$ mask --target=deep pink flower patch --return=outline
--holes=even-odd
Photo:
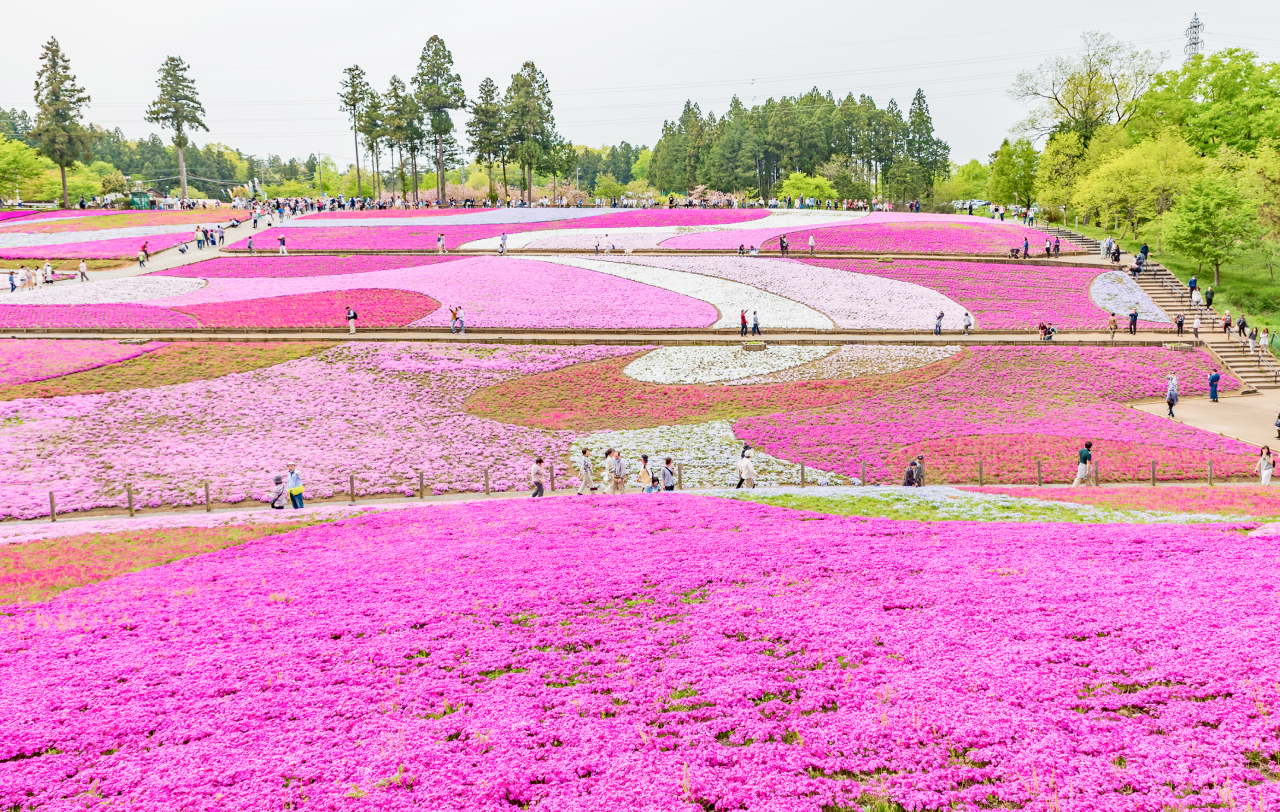
[[[44,305],[0,305],[0,329],[112,328],[149,329],[187,329],[199,326],[193,318],[164,307],[129,303],[110,304]]]
[[[811,812],[876,804],[910,809],[1157,810],[1228,797],[1236,809],[1269,809],[1276,797],[1268,750],[1275,735],[1275,584],[1280,581],[1280,538],[1249,539],[1221,527],[923,523],[830,516],[723,500],[662,494],[490,502],[383,513],[270,537],[68,591],[47,602],[4,607],[0,692],[0,803],[56,810],[100,806],[148,810],[425,809],[452,812],[521,808],[569,811],[729,809]]]
[[[197,225],[212,226],[228,222],[233,218],[243,220],[250,216],[248,211],[231,209],[212,210],[160,211],[117,211],[99,212],[99,216],[91,218],[62,215],[39,220],[25,221],[13,224],[5,232],[39,233],[90,232],[108,229],[190,225],[193,233]]]
[[[96,368],[132,358],[168,345],[156,342],[143,345],[93,340],[9,339],[0,339],[0,387],[29,383]]]
[[[132,237],[15,248],[0,248],[0,259],[52,259],[56,258],[87,259],[136,259],[141,246],[146,243],[151,254],[191,241],[193,232],[159,234],[143,237]]]
[[[206,328],[239,328],[346,327],[346,308],[350,305],[357,313],[359,327],[386,327],[403,326],[431,314],[441,306],[439,302],[423,294],[409,291],[380,289],[358,289],[341,291],[326,291],[263,299],[240,300],[173,307],[176,311],[190,315]]]
[[[964,218],[964,222],[868,222],[793,231],[787,234],[792,250],[798,252],[807,251],[809,235],[813,235],[817,251],[847,251],[871,253],[891,253],[1007,255],[1012,247],[1022,248],[1025,237],[1033,256],[1043,256],[1046,238],[1053,239],[1044,232],[1015,223],[994,221],[978,218]],[[764,242],[763,249],[777,250],[780,244],[777,237]],[[1069,242],[1062,241],[1059,250],[1076,251],[1081,250]]]
[[[377,256],[371,255],[349,256],[304,255],[300,256],[226,257],[160,271],[156,275],[195,278],[291,278],[339,275],[432,265],[462,258],[454,256],[411,256],[397,255]]]
[[[376,209],[357,211],[316,212],[304,215],[307,220],[346,220],[396,218],[424,218],[453,216],[477,213],[494,210],[487,208],[469,208],[467,209]]]
[[[14,210],[12,211],[0,211],[0,222],[10,222],[22,218],[31,216],[36,213],[32,211],[24,211]]]

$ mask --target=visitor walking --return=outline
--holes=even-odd
[[[1168,375],[1168,385],[1165,398],[1168,408],[1168,417],[1173,418],[1175,417],[1173,409],[1177,405],[1179,398],[1178,384],[1176,376],[1172,373]]]
[[[747,337],[747,312],[744,308],[740,313],[740,337]]]
[[[1209,392],[1211,402],[1218,402],[1218,388],[1221,377],[1219,371],[1215,368],[1212,373],[1208,376]]]
[[[815,242],[814,235],[811,233],[808,238],[808,243],[809,255],[813,257],[815,246]]]
[[[578,495],[585,495],[588,491],[593,492],[597,491],[597,486],[593,479],[593,467],[589,455],[589,449],[583,446],[578,463],[581,481],[578,491]]]
[[[8,279],[11,289],[11,293],[16,291],[16,278],[15,273],[12,269],[8,271]]]
[[[451,310],[452,317],[451,326],[451,332],[454,332],[454,323],[456,323],[459,333],[465,335],[465,315],[463,306],[460,305]]]
[[[640,454],[638,458],[639,468],[637,475],[637,484],[642,490],[651,484],[652,476],[649,467],[649,458],[647,454]]]
[[[1226,309],[1224,313],[1222,321],[1222,331],[1224,335],[1229,335],[1230,333],[1232,322],[1229,309]]]
[[[1184,335],[1184,327],[1185,319],[1183,314],[1178,314],[1175,318],[1176,333],[1179,337]]]
[[[1201,320],[1199,316],[1200,315],[1196,315],[1193,320],[1192,328],[1193,332],[1193,336],[1198,340],[1200,325],[1201,327]]]
[[[1115,313],[1110,313],[1107,325],[1107,328],[1110,334],[1110,339],[1114,342],[1114,336],[1118,328],[1117,319]]]
[[[1136,305],[1129,314],[1129,334],[1136,335],[1137,330],[1138,312]]]
[[[507,248],[507,243],[508,237],[504,231],[500,236],[499,255],[505,255]]]
[[[145,252],[140,248],[137,255],[138,263],[140,268],[145,267]]]
[[[594,242],[594,253],[599,256],[600,250],[600,236],[596,234]]]
[[[304,506],[303,494],[304,488],[300,472],[297,468],[296,463],[291,462],[287,464],[287,474],[286,476],[289,496],[291,504],[294,509],[302,509]]]
[[[286,248],[286,239],[283,234],[278,237],[279,248],[278,255],[283,256],[288,256]]]
[[[87,275],[87,267],[86,263],[83,259],[79,262],[78,271],[79,277],[81,282],[85,282],[89,281]]]
[[[533,489],[532,498],[542,497],[544,494],[544,481],[543,458],[537,456],[530,470],[530,481]]]
[[[1209,286],[1204,293],[1204,298],[1205,306],[1211,308],[1215,294],[1213,287]]]
[[[346,320],[348,324],[349,334],[355,334],[356,330],[357,313],[352,307],[348,305],[346,311]]]
[[[1092,441],[1086,441],[1084,447],[1078,451],[1078,459],[1077,474],[1072,484],[1072,488],[1079,485],[1089,485],[1090,481],[1090,469],[1092,465]]]
[[[665,458],[663,469],[662,468],[661,477],[664,490],[669,491],[675,491],[677,480],[676,472],[673,467],[673,459],[669,457]]]
[[[752,330],[751,335],[753,336],[762,335],[759,323],[758,312],[753,310],[752,313]]]
[[[1053,243],[1053,258],[1058,260],[1060,252],[1060,242],[1059,238],[1055,235]]]
[[[280,510],[284,510],[284,502],[287,489],[284,483],[284,478],[280,474],[273,477],[273,483],[275,487],[269,505],[271,509]]]
[[[1255,470],[1260,476],[1260,484],[1263,486],[1269,486],[1275,466],[1275,462],[1271,452],[1268,446],[1263,446],[1259,453],[1259,458],[1255,466]]]
[[[445,245],[445,240],[444,233],[440,232],[442,233],[438,233],[437,240],[437,248],[438,254],[446,254]]]
[[[610,448],[606,455],[607,465],[610,481],[607,493],[614,495],[624,495],[626,491],[626,469],[620,451]]]
[[[974,322],[970,314],[966,311],[963,318],[963,335],[969,335],[969,331],[973,326]]]
[[[940,336],[942,333],[942,324],[944,317],[944,311],[939,311],[935,318],[934,336]]]
[[[751,454],[750,450],[745,450],[738,461],[736,467],[740,480],[738,488],[755,489],[756,472],[751,458]]]
[[[780,251],[782,256],[785,257],[789,255],[789,243],[785,235],[781,235],[779,239],[780,241]]]
[[[247,249],[251,255],[256,255],[254,247],[254,242],[253,237],[254,236],[250,235],[247,242]]]
[[[204,246],[204,234],[200,227],[196,227],[194,237],[198,250],[202,250]]]

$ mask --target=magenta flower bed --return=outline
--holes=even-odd
[[[21,218],[33,216],[36,213],[32,211],[15,211],[0,211],[0,222],[9,222]]]
[[[723,225],[759,220],[769,215],[768,209],[630,209],[613,211],[596,216],[575,220],[563,220],[545,224],[555,229],[578,228],[610,228],[704,226]]]
[[[0,329],[114,328],[151,329],[185,329],[197,327],[197,322],[191,317],[163,307],[141,304],[118,303],[114,304],[41,305],[0,305]]]
[[[156,226],[173,226],[190,225],[193,231],[199,225],[212,227],[235,218],[243,220],[250,216],[248,211],[231,209],[215,209],[211,210],[171,211],[141,211],[103,212],[101,216],[90,219],[79,217],[61,217],[35,221],[26,221],[11,225],[5,232],[17,231],[25,233],[58,233],[83,231],[88,232],[120,228],[144,228]]]
[[[934,289],[960,303],[973,314],[978,325],[984,329],[1035,329],[1040,322],[1051,322],[1059,328],[1085,328],[1104,330],[1109,315],[1090,298],[1090,283],[1105,269],[1059,265],[1045,266],[937,260],[899,259],[891,263],[882,263],[872,259],[798,259],[805,265],[836,269],[907,282]],[[1170,324],[1139,320],[1142,328],[1168,328]],[[1116,316],[1127,325],[1125,313]]]
[[[994,221],[977,218],[965,218],[963,222],[912,221],[900,222],[871,222],[794,231],[787,234],[792,250],[798,253],[807,250],[809,236],[814,235],[816,251],[852,251],[870,253],[902,253],[1007,255],[1012,247],[1021,248],[1026,237],[1033,256],[1043,256],[1046,237],[1052,238],[1044,232],[1015,223]],[[780,241],[775,237],[765,242],[762,247],[767,250],[778,250]],[[1081,250],[1072,244],[1062,241],[1059,248],[1064,251]],[[671,247],[670,241],[663,247]]]
[[[1204,476],[1206,462],[1218,453],[1234,457],[1233,474],[1250,465],[1257,450],[1243,443],[1126,407],[1124,403],[1143,398],[1163,398],[1168,372],[1177,374],[1182,398],[1207,393],[1207,375],[1215,365],[1204,352],[1181,353],[1157,348],[1036,347],[980,347],[967,350],[963,362],[941,377],[832,408],[745,418],[734,425],[736,435],[776,456],[849,475],[859,475],[863,460],[875,482],[901,480],[901,471],[887,467],[897,450],[928,441],[957,439],[957,446],[984,436],[1060,437],[1079,443],[1103,440],[1163,447],[1162,462],[1176,466],[1183,476]],[[1151,456],[1107,458],[1106,467],[1130,480],[1140,479],[1150,464]],[[1005,468],[1013,458],[1019,467],[1036,458],[1027,449],[1006,443],[992,466]],[[1221,383],[1225,392],[1237,388],[1240,383],[1224,373]]]
[[[39,381],[96,368],[132,358],[160,348],[167,345],[155,342],[144,345],[126,345],[114,341],[30,339],[1,339],[0,344],[0,387],[4,387]]]
[[[413,209],[409,210],[399,209],[366,210],[362,211],[317,212],[304,215],[307,220],[348,220],[363,219],[431,217],[442,217],[472,214],[495,210],[490,208],[447,209]]]
[[[194,231],[135,237],[109,239],[17,248],[0,248],[0,259],[52,259],[56,258],[87,259],[135,259],[144,241],[152,255],[158,252],[192,240]]]
[[[0,800],[14,806],[72,810],[85,804],[146,810],[419,809],[465,812],[513,807],[562,810],[832,810],[891,803],[906,809],[1161,810],[1230,797],[1232,809],[1266,809],[1275,801],[1268,744],[1274,739],[1274,586],[1280,575],[1280,538],[1245,539],[1229,527],[926,523],[827,516],[699,496],[515,500],[380,513],[267,538],[73,590],[45,603],[9,606],[0,634],[7,734],[0,743]]]
[[[358,314],[358,327],[387,327],[404,326],[437,310],[441,304],[430,297],[410,291],[357,289],[353,290],[317,292],[272,298],[232,301],[177,307],[172,309],[192,316],[205,328],[279,328],[302,327],[346,327],[346,308],[350,305]]]
[[[220,258],[157,272],[156,275],[192,278],[297,278],[362,273],[403,268],[428,266],[461,259],[455,256],[406,256],[400,255],[374,256],[368,255],[352,256],[304,255],[281,257],[240,257]]]

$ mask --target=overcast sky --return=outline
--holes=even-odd
[[[818,89],[872,95],[881,107],[894,97],[905,109],[918,86],[926,91],[938,135],[950,143],[957,162],[989,154],[1026,110],[1005,92],[1018,71],[1034,67],[1050,54],[1075,51],[1082,30],[1104,30],[1142,50],[1169,51],[1168,67],[1181,63],[1187,23],[1199,11],[1209,51],[1231,46],[1252,48],[1268,60],[1280,60],[1280,10],[1272,0],[1218,0],[1212,7],[1176,9],[1155,0],[1079,0],[1058,5],[966,2],[805,2],[654,0],[647,2],[413,2],[397,0],[243,3],[127,2],[108,7],[98,2],[63,0],[52,7],[43,2],[5,3],[3,57],[0,61],[0,107],[33,110],[32,90],[41,44],[57,36],[93,101],[88,119],[136,138],[156,130],[141,117],[155,90],[156,69],[168,54],[186,59],[208,110],[209,133],[197,134],[196,141],[217,140],[258,156],[304,157],[319,150],[345,164],[354,157],[351,134],[335,100],[342,68],[359,63],[380,91],[393,74],[409,80],[424,42],[435,33],[445,39],[469,95],[487,75],[502,88],[524,60],[533,60],[550,81],[559,131],[577,144],[654,144],[665,120],[677,117],[686,98],[720,114],[735,93],[746,103]]]

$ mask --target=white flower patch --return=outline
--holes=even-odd
[[[696,346],[692,347],[663,347],[648,353],[625,367],[623,373],[639,381],[662,384],[704,384],[718,382],[736,382],[742,378],[765,375],[812,362],[832,353],[835,348],[829,347],[770,346],[766,351],[748,352],[740,346],[721,347]]]
[[[831,329],[835,326],[830,318],[816,310],[799,302],[737,282],[697,273],[688,273],[657,267],[649,267],[622,261],[617,262],[565,256],[539,256],[539,261],[569,265],[647,284],[708,302],[719,310],[720,316],[714,327],[738,327],[740,310],[759,311],[762,330],[773,328]],[[655,314],[655,322],[661,322],[661,314]]]
[[[588,447],[597,480],[603,468],[602,457],[607,448],[617,448],[626,464],[628,488],[634,489],[637,477],[640,453],[648,454],[651,473],[658,475],[666,457],[672,457],[675,463],[683,463],[683,484],[685,488],[732,487],[739,481],[736,466],[743,450],[743,441],[734,436],[730,421],[721,420],[703,424],[601,432],[577,438],[569,455],[571,460],[579,459],[583,446]],[[799,484],[801,467],[753,448],[752,459],[757,475],[757,485]],[[844,477],[817,469],[806,468],[806,482],[836,484],[846,482]]]
[[[176,233],[190,233],[194,236],[195,224],[189,225],[163,225],[94,230],[45,233],[0,233],[0,248],[20,248],[100,241],[125,238],[139,239],[158,235]]]
[[[627,227],[609,229],[603,228],[560,229],[543,231],[531,231],[508,234],[507,249],[594,249],[598,239],[601,253],[612,243],[614,253],[622,253],[628,249],[657,249],[661,242],[682,233],[677,229],[668,227]],[[460,247],[465,249],[486,250],[498,250],[502,238],[498,236],[471,241]]]
[[[835,210],[805,209],[780,209],[770,211],[769,216],[759,219],[716,226],[688,227],[682,232],[751,230],[780,228],[788,230],[850,224],[867,216],[869,212],[847,212]]]
[[[32,291],[14,293],[5,299],[6,304],[40,305],[66,305],[134,303],[186,294],[204,287],[207,280],[196,278],[148,276],[103,280],[81,283],[41,286]]]
[[[1172,323],[1172,320],[1128,274],[1118,271],[1109,271],[1096,277],[1090,285],[1090,296],[1093,302],[1105,311],[1125,317],[1136,304],[1140,320],[1161,323]]]
[[[960,351],[961,347],[954,345],[940,347],[926,346],[910,346],[842,345],[839,350],[813,362],[788,368],[775,372],[730,381],[736,385],[779,383],[812,380],[850,379],[872,375],[889,374],[929,365],[950,357]],[[772,347],[764,353],[751,353],[759,356],[774,351]]]

